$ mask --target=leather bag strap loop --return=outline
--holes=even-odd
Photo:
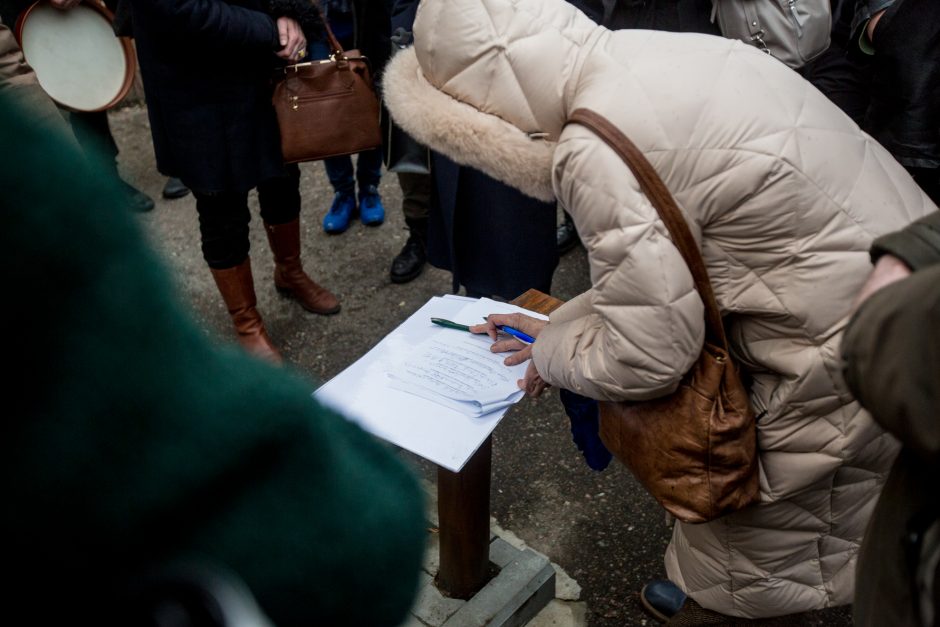
[[[639,182],[640,187],[663,221],[672,239],[692,274],[696,288],[705,306],[706,331],[711,340],[728,352],[728,345],[719,309],[703,258],[682,213],[664,182],[643,154],[630,139],[606,118],[590,109],[580,108],[570,114],[568,123],[577,123],[591,130],[614,150],[623,160]]]

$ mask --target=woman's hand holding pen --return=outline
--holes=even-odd
[[[549,322],[519,313],[512,314],[492,314],[487,317],[487,322],[479,325],[470,326],[470,332],[480,334],[485,333],[495,340],[490,350],[498,353],[510,351],[517,351],[505,358],[504,363],[508,366],[520,364],[531,358],[532,346],[514,337],[507,339],[499,339],[500,327],[510,327],[535,339]],[[549,386],[541,377],[535,368],[534,363],[530,361],[524,378],[518,381],[519,387],[529,395],[537,397]]]

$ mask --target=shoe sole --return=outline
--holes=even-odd
[[[416,271],[405,275],[390,275],[391,282],[397,284],[402,284],[407,283],[415,279],[420,276],[423,271],[423,266]]]
[[[645,594],[648,584],[642,588],[640,595],[640,601],[645,611],[655,618],[659,622],[664,624],[668,622],[670,618],[651,605],[647,600]]]
[[[336,235],[341,234],[347,231],[352,224],[356,221],[360,214],[358,206],[350,213],[350,216],[346,226],[341,229],[328,229],[324,224],[323,228],[324,232],[330,235]]]
[[[292,291],[288,289],[275,286],[278,293],[285,297],[298,302],[304,310],[315,314],[328,316],[338,314],[341,310],[341,304],[337,305],[334,309],[324,310],[313,309],[306,306],[298,299],[294,295]]]

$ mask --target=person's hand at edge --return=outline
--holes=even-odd
[[[61,10],[66,10],[80,4],[81,0],[50,0],[50,4],[55,8]]]
[[[904,279],[911,275],[912,271],[901,259],[889,254],[883,254],[877,261],[871,273],[853,303],[853,311],[874,293],[890,284]]]
[[[281,49],[277,52],[277,56],[288,61],[299,61],[302,57],[306,55],[306,39],[298,22],[290,17],[283,16],[278,17],[276,21]]]
[[[876,29],[878,23],[883,16],[886,10],[877,11],[869,20],[865,27],[865,31],[869,42],[873,42],[873,36]]]
[[[524,390],[527,395],[537,398],[551,385],[544,381],[538,372],[533,361],[530,361],[523,379],[518,380],[517,383],[520,389]]]

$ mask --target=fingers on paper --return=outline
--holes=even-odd
[[[504,343],[516,342],[521,349],[510,355],[504,360],[504,364],[508,366],[512,366],[523,363],[531,358],[532,348],[531,346],[517,340],[508,340],[494,344],[494,348],[497,344]],[[493,349],[496,352],[500,352]]]
[[[498,331],[495,323],[488,320],[487,322],[480,324],[470,326],[470,332],[477,334],[487,334],[492,340],[497,341]]]
[[[513,313],[511,314],[495,314],[488,316],[488,321],[493,321],[496,325],[509,326],[533,337],[537,337],[541,330],[548,323],[544,320],[519,313]]]

